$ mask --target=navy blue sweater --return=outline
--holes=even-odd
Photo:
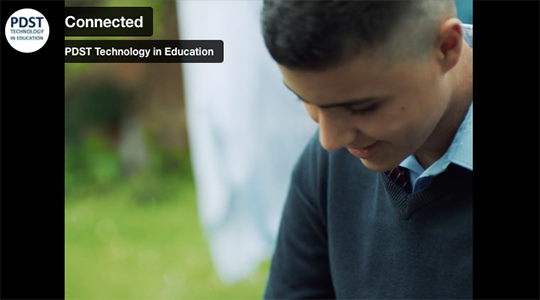
[[[367,170],[360,160],[349,153],[345,148],[335,152],[327,152],[320,146],[317,134],[311,141],[295,168],[280,227],[277,244],[264,297],[270,299],[455,299],[472,298],[472,172],[452,164],[447,171],[435,177],[429,187],[410,195],[389,180],[386,175]]]

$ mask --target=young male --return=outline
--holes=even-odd
[[[310,117],[319,124],[319,132],[309,144],[295,168],[280,227],[277,245],[265,294],[265,299],[457,299],[472,298],[472,26],[463,25],[457,18],[454,1],[306,1],[266,0],[262,15],[263,32],[267,48],[279,66],[285,85],[302,100]]]

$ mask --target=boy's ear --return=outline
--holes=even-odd
[[[456,18],[451,18],[441,23],[435,43],[435,49],[438,60],[444,73],[450,71],[458,62],[462,53],[463,39],[463,34],[460,21]]]

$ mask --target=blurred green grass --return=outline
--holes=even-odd
[[[270,265],[265,262],[251,278],[232,286],[227,286],[220,282],[212,266],[207,245],[199,224],[194,183],[191,177],[172,172],[138,174],[124,180],[117,180],[105,187],[79,183],[66,192],[65,207],[65,299],[261,299]]]

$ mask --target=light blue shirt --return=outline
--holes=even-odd
[[[457,131],[453,141],[446,153],[426,170],[419,164],[414,155],[407,157],[399,166],[409,169],[410,182],[412,183],[412,191],[416,192],[427,186],[435,176],[445,171],[451,162],[452,163],[472,171],[473,169],[472,155],[473,145],[472,139],[473,129],[473,106],[472,101],[466,116]],[[472,25],[462,25],[464,34],[464,38],[472,48]]]
[[[472,137],[473,130],[472,121],[472,116],[473,107],[472,103],[464,120],[460,126],[456,134],[452,143],[445,154],[438,160],[434,163],[426,170],[419,164],[414,155],[407,157],[399,166],[409,169],[410,181],[412,183],[413,193],[428,185],[434,177],[446,170],[450,163],[453,163],[466,169],[473,170],[472,153],[472,146],[473,148]]]

